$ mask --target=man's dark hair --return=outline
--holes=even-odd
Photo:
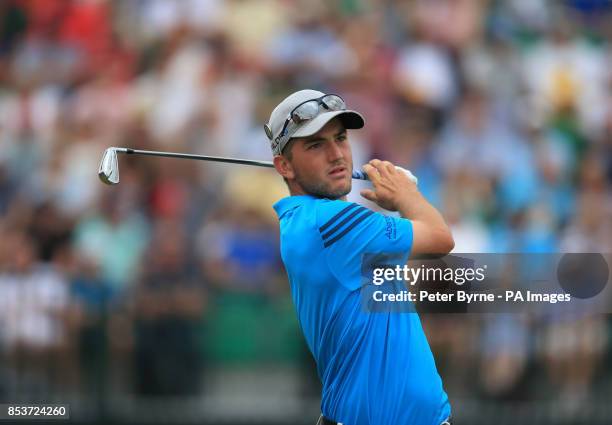
[[[294,144],[295,140],[296,139],[290,139],[283,149],[284,150],[280,153],[284,156],[289,160],[292,160],[292,148]]]

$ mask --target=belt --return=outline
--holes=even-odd
[[[322,415],[316,425],[344,425],[341,423],[339,423],[332,420],[328,419],[323,416]],[[452,419],[448,418],[439,425],[452,425],[451,420]]]
[[[342,425],[342,423],[339,423],[328,419],[322,416],[319,418],[319,422],[318,420],[317,425]]]

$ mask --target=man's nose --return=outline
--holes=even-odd
[[[343,158],[344,154],[342,150],[338,144],[333,142],[328,144],[327,152],[328,160],[331,162],[333,162]]]

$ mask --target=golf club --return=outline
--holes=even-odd
[[[131,155],[141,155],[166,157],[201,160],[217,162],[239,164],[271,168],[275,167],[272,162],[245,159],[222,157],[180,153],[153,151],[141,150],[129,148],[111,147],[105,150],[99,166],[98,175],[100,179],[103,183],[111,185],[118,184],[120,179],[119,172],[118,158],[117,154],[120,153]],[[354,170],[352,173],[352,179],[369,180],[367,174],[362,171]],[[398,167],[396,167],[406,173],[411,180],[417,184],[417,179],[408,170]]]

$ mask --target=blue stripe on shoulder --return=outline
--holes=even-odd
[[[334,237],[324,242],[324,247],[326,248],[330,246],[343,237],[357,225],[375,212],[367,209],[366,208],[366,212],[360,215],[348,226],[341,232]]]
[[[352,203],[346,207],[340,211],[340,212],[335,215],[323,225],[318,230],[322,233],[330,226],[334,224],[335,220],[336,221],[346,213],[352,209],[359,206],[358,204]]]
[[[322,238],[325,240],[326,239],[336,232],[352,219],[354,217],[361,212],[367,209],[361,206],[360,206],[356,209],[355,209],[335,226],[324,234],[322,234]]]

